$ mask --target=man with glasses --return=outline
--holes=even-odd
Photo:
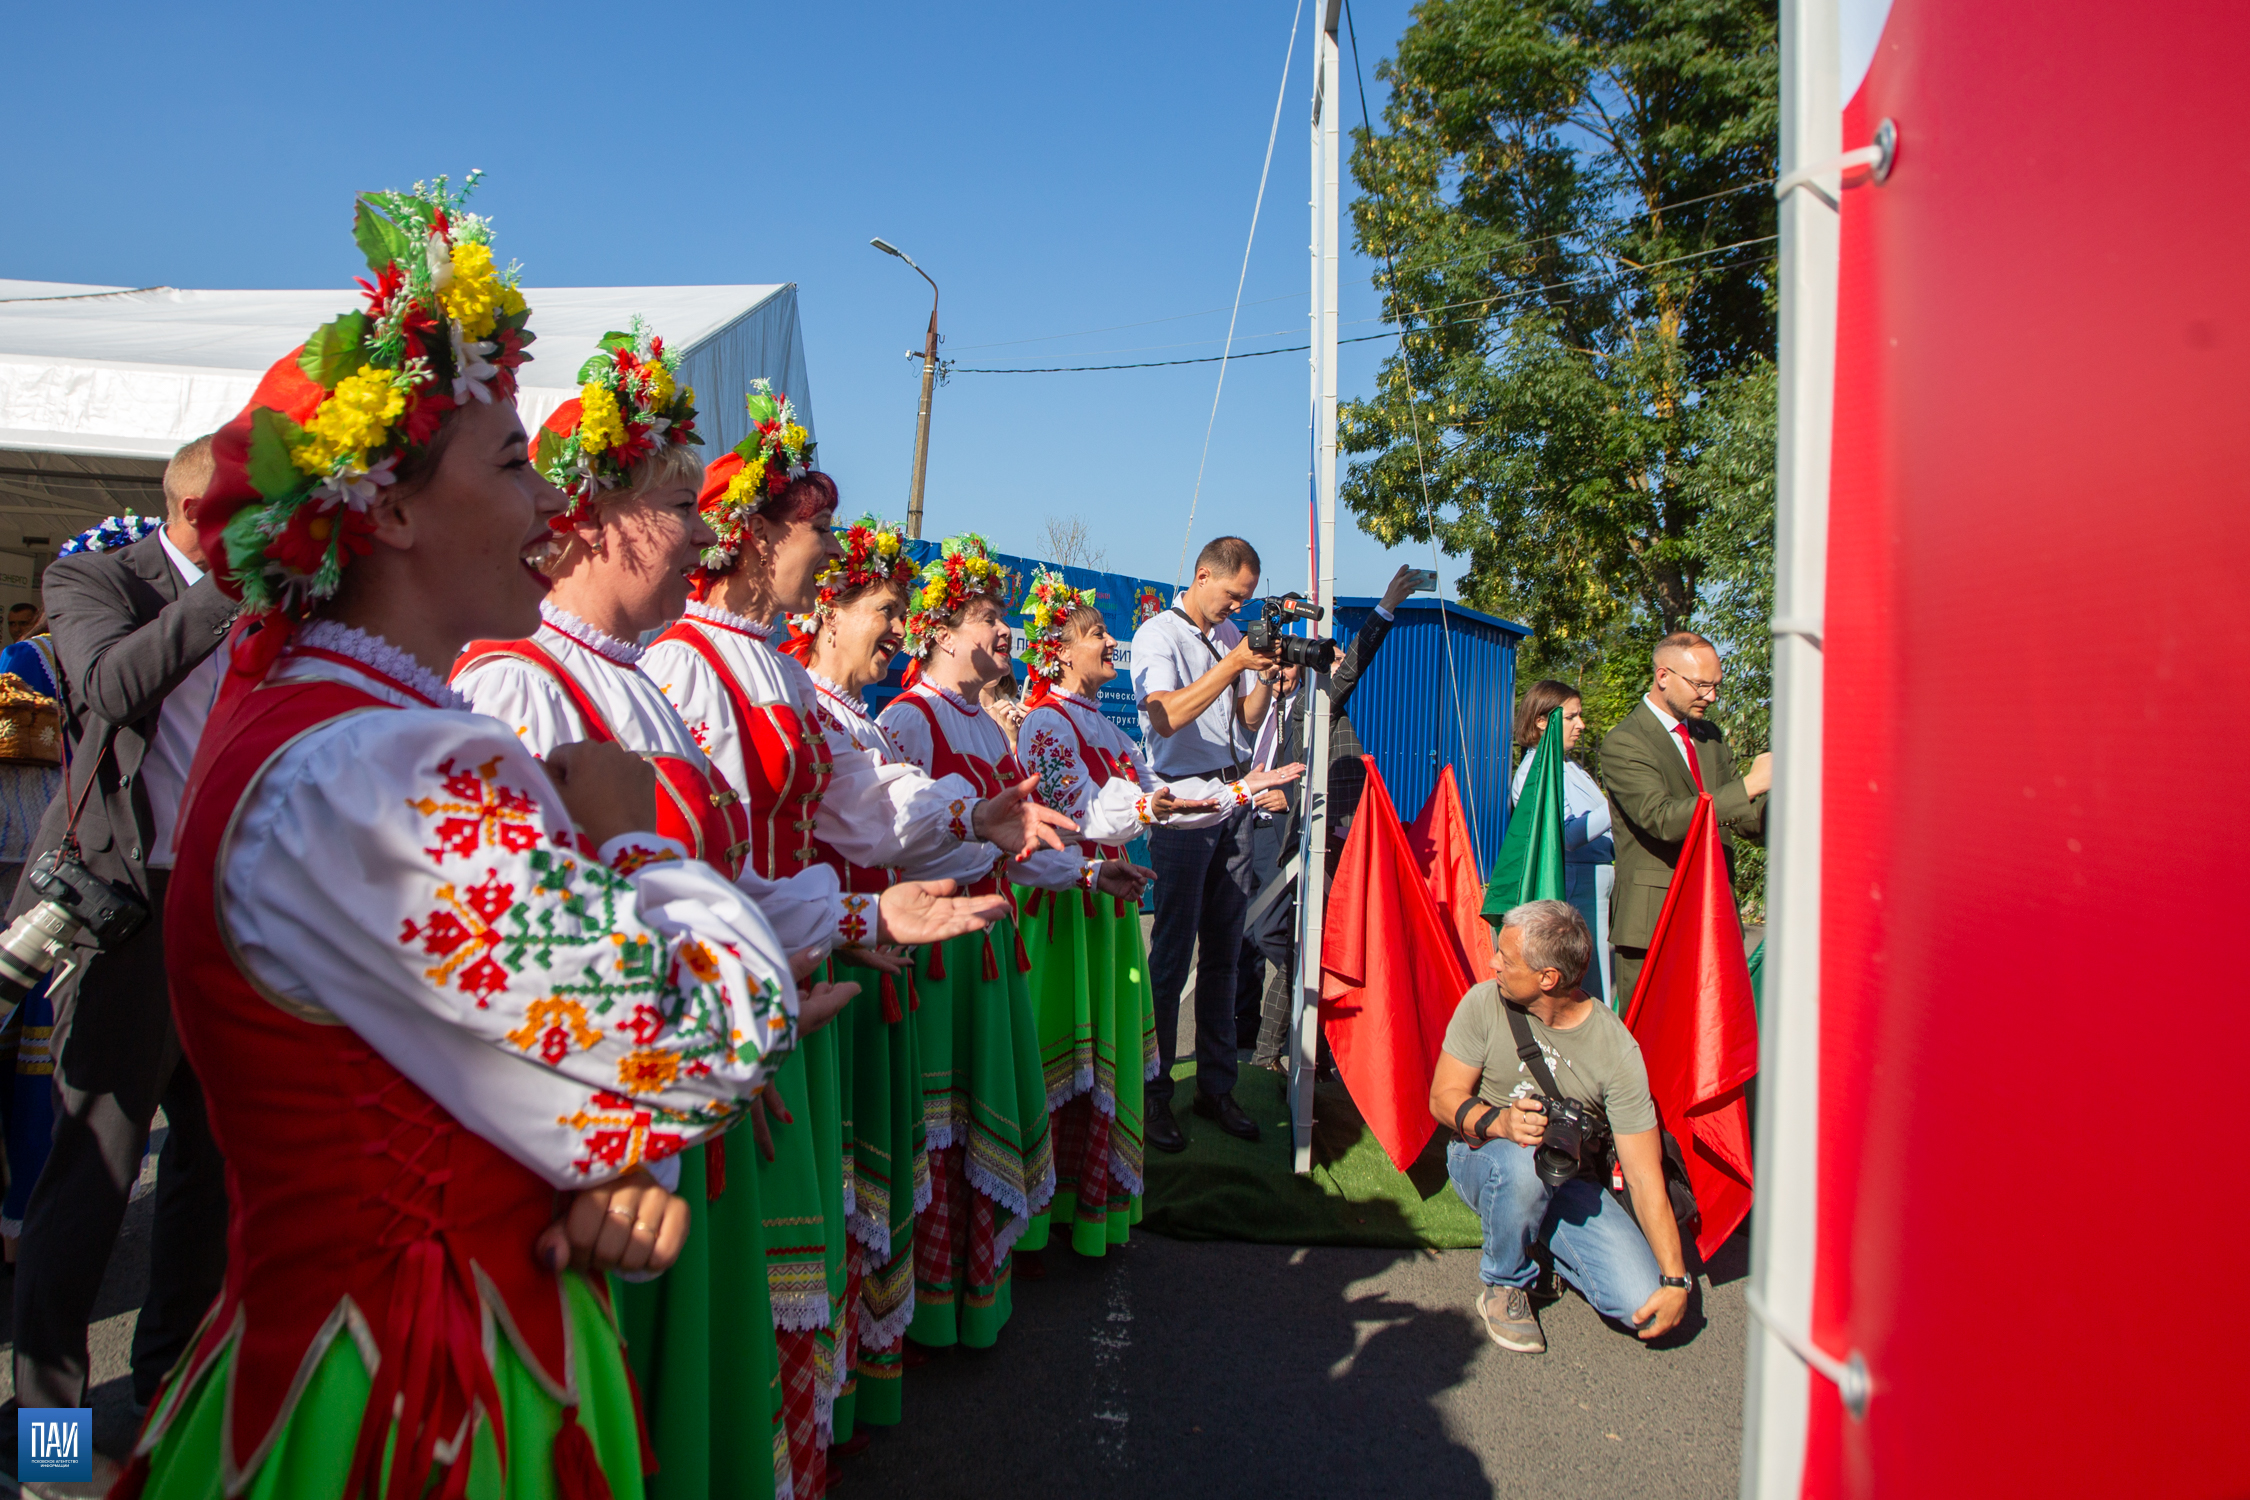
[[[1771,752],[1758,754],[1746,773],[1739,773],[1722,731],[1705,717],[1721,691],[1723,671],[1716,648],[1700,634],[1681,630],[1660,639],[1653,652],[1653,685],[1642,701],[1603,737],[1600,748],[1601,777],[1611,808],[1616,857],[1611,933],[1618,1010],[1626,1011],[1700,795],[1709,794],[1731,867],[1736,840],[1762,841],[1771,775]]]

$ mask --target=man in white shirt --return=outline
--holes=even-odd
[[[162,919],[179,799],[223,670],[219,648],[236,609],[206,572],[191,513],[214,472],[209,438],[178,451],[163,476],[168,520],[161,530],[121,548],[62,556],[42,580],[59,663],[69,772],[32,845],[35,861],[74,832],[81,860],[92,873],[137,893],[151,908],[146,925],[114,951],[74,948],[75,968],[54,987],[55,1129],[52,1151],[27,1208],[14,1290],[15,1392],[24,1407],[84,1406],[87,1398],[87,1325],[160,1104],[169,1126],[159,1159],[149,1293],[138,1318],[131,1358],[135,1402],[148,1403],[218,1291],[224,1276],[227,1208],[222,1163],[208,1133],[200,1088],[181,1055],[166,984]],[[42,898],[26,878],[16,891],[11,920]],[[13,1439],[14,1423],[0,1410],[0,1450]]]
[[[1213,826],[1191,830],[1157,827],[1149,836],[1150,860],[1157,873],[1150,965],[1161,1067],[1147,1088],[1144,1133],[1148,1146],[1176,1153],[1186,1140],[1170,1110],[1181,994],[1191,962],[1196,969],[1197,1111],[1240,1139],[1257,1140],[1260,1130],[1232,1097],[1236,1074],[1235,972],[1245,913],[1254,883],[1248,809]],[[1197,558],[1195,576],[1172,607],[1144,622],[1132,640],[1132,679],[1152,771],[1163,780],[1201,775],[1234,781],[1248,772],[1271,697],[1275,658],[1250,651],[1232,617],[1256,594],[1261,569],[1256,551],[1240,537],[1222,537],[1207,544]]]
[[[1610,935],[1614,950],[1613,975],[1620,1013],[1626,1011],[1699,797],[1709,794],[1730,865],[1737,840],[1762,841],[1771,771],[1771,753],[1758,754],[1747,772],[1741,772],[1719,726],[1706,717],[1720,695],[1724,672],[1716,648],[1702,635],[1683,631],[1663,637],[1653,650],[1651,690],[1637,706],[1605,734],[1601,746],[1601,777],[1610,805],[1616,858]]]

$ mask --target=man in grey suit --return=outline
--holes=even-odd
[[[33,859],[61,845],[76,805],[75,838],[89,871],[142,894],[152,913],[144,928],[114,951],[74,950],[75,967],[54,990],[55,1128],[52,1151],[27,1207],[13,1297],[15,1393],[21,1406],[68,1407],[88,1405],[88,1324],[160,1104],[169,1125],[158,1163],[149,1289],[136,1326],[131,1358],[134,1402],[147,1405],[221,1287],[225,1267],[227,1208],[222,1164],[210,1136],[198,1083],[182,1057],[166,984],[162,914],[180,794],[221,675],[219,648],[236,609],[205,570],[192,513],[214,471],[207,437],[180,449],[163,476],[168,518],[164,528],[127,547],[58,558],[41,583],[61,670],[69,773],[34,840]],[[16,893],[11,920],[39,899],[27,881]],[[16,1423],[0,1414],[0,1445],[12,1451]]]
[[[1653,682],[1643,700],[1603,737],[1600,748],[1601,778],[1611,807],[1616,859],[1611,926],[1615,984],[1621,1014],[1628,1006],[1699,797],[1708,791],[1731,869],[1735,840],[1763,841],[1771,752],[1758,754],[1747,773],[1741,773],[1719,727],[1705,717],[1719,694],[1724,673],[1715,647],[1702,635],[1684,631],[1665,636],[1653,651]]]

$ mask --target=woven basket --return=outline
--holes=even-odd
[[[14,673],[0,674],[0,763],[57,766],[61,765],[61,737],[59,708],[55,700],[40,694]]]

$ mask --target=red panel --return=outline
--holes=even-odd
[[[1823,1347],[1866,1354],[1876,1393],[1861,1423],[1816,1379],[1807,1495],[2238,1495],[2250,1490],[2250,1344],[2239,1308],[2250,1285],[2250,1174],[2243,1157],[2250,1005],[2232,941],[2244,928],[2246,834],[2234,798],[2250,777],[2250,315],[2250,163],[2239,122],[2250,5],[2176,0],[2127,8],[2045,0],[1897,0],[1872,72],[1844,117],[1847,148],[1893,117],[1902,143],[1890,183],[1847,192],[1827,618],[1821,1241],[1814,1326]]]

